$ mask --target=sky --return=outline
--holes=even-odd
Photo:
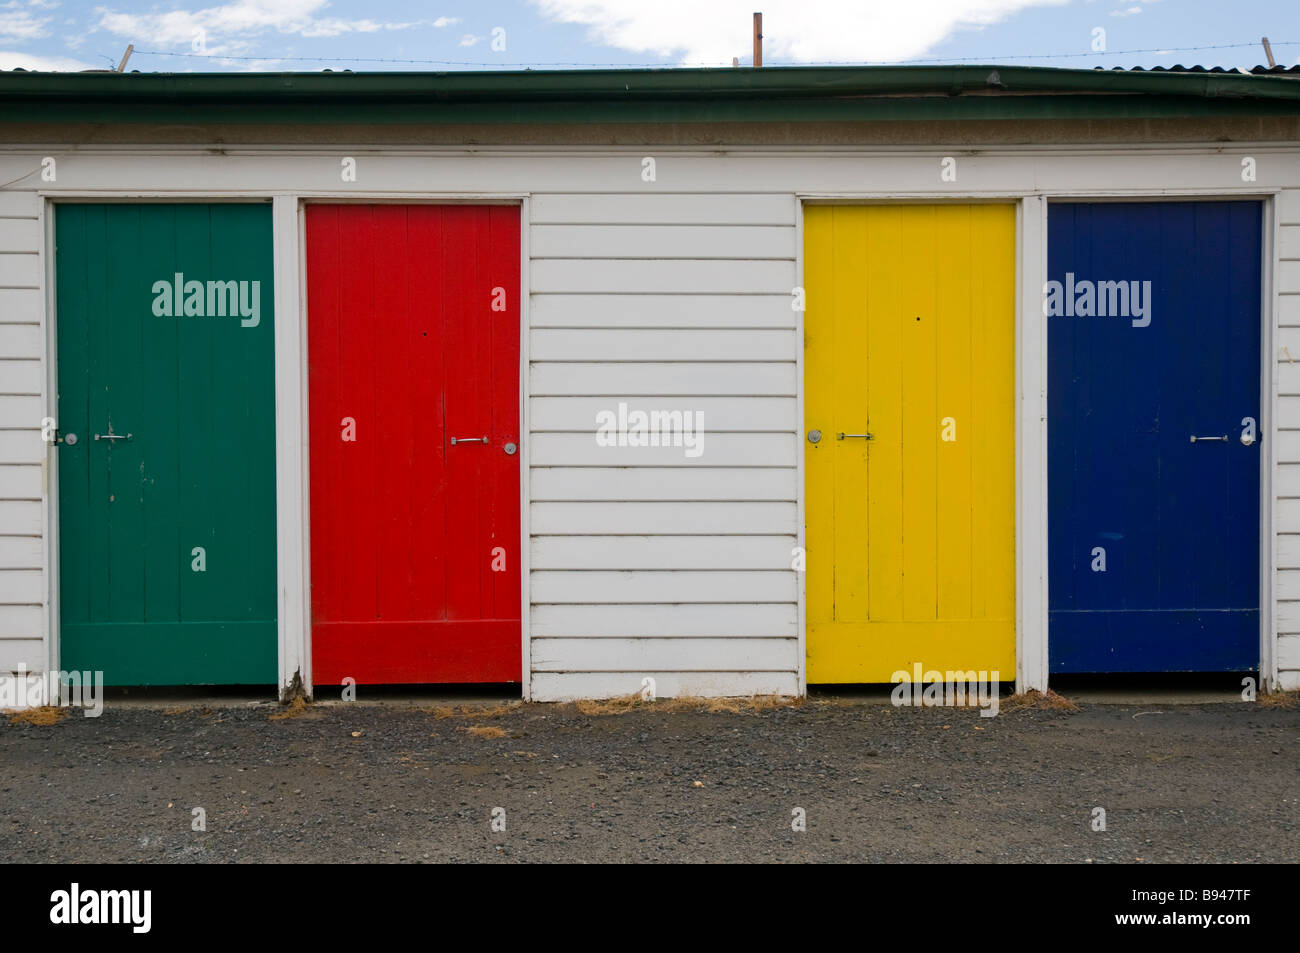
[[[753,11],[763,11],[765,66],[831,63],[955,63],[1040,65],[1078,68],[1192,65],[1250,68],[1267,62],[1259,38],[1269,36],[1277,63],[1300,66],[1300,0],[917,0],[169,0],[0,0],[0,69],[74,70],[116,68],[128,44],[136,47],[127,69],[153,72],[484,69],[712,66],[750,65]]]

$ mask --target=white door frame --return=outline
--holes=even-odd
[[[278,319],[276,326],[277,520],[280,661],[279,688],[282,701],[288,698],[295,676],[300,674],[302,689],[308,698],[314,697],[311,650],[310,491],[310,429],[305,211],[308,204],[438,204],[511,205],[520,207],[520,322],[519,413],[521,628],[521,690],[524,701],[531,697],[529,622],[529,534],[528,345],[529,299],[528,244],[529,200],[528,193],[408,194],[350,192],[345,195],[303,192],[275,197],[275,264],[277,316],[293,314],[297,320],[294,329]]]
[[[1235,193],[1217,189],[1182,189],[1154,194],[1125,190],[1056,192],[1044,197],[1044,283],[1046,279],[1046,205],[1058,202],[1105,202],[1258,201],[1262,207],[1261,263],[1260,414],[1258,425],[1262,450],[1260,462],[1259,562],[1259,644],[1258,667],[1261,691],[1272,691],[1278,684],[1276,641],[1278,608],[1273,597],[1277,563],[1273,515],[1274,511],[1273,474],[1276,463],[1276,434],[1273,428],[1278,398],[1277,364],[1273,356],[1274,329],[1278,323],[1280,304],[1275,269],[1280,227],[1278,205],[1282,188],[1267,188],[1243,193]],[[1046,353],[1044,349],[1044,373],[1046,369]],[[1044,422],[1046,418],[1046,404],[1044,400]]]
[[[1046,279],[1046,201],[1039,194],[975,192],[912,193],[897,196],[875,193],[798,193],[797,274],[801,283],[804,265],[803,208],[806,204],[1014,204],[1016,211],[1015,435],[1016,691],[1047,689],[1047,557],[1046,328],[1044,322],[1031,320],[1041,314],[1041,289]],[[800,694],[806,694],[806,591],[801,573],[798,588],[799,608]],[[799,545],[804,545],[804,441],[800,438],[798,459]],[[805,383],[803,377],[803,314],[799,315],[798,416],[802,435]]]

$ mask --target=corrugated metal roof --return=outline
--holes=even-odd
[[[1300,77],[1300,65],[1285,67],[1280,65],[1272,67],[1259,65],[1247,70],[1236,68],[1227,68],[1218,66],[1208,67],[1197,65],[1187,66],[1175,65],[1167,67],[1162,66],[1148,67],[1111,67],[1108,71],[1133,72],[1174,73],[1203,73],[1253,75],[1288,76]],[[1107,70],[1107,67],[1096,67],[1097,70]]]

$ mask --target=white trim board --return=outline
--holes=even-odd
[[[529,397],[531,390],[530,366],[531,282],[530,253],[531,202],[526,195],[520,202],[520,267],[519,392],[520,396],[518,446],[520,509],[520,588],[521,694],[524,701],[532,701],[531,590],[531,515],[530,504],[531,418]]]
[[[45,655],[47,671],[59,671],[61,667],[60,628],[60,560],[58,494],[58,461],[57,444],[51,443],[47,447],[43,470],[42,489],[46,497],[43,512],[44,563],[47,576],[45,616]],[[45,414],[58,422],[57,308],[55,270],[55,211],[51,201],[40,201],[40,216],[44,262],[42,276],[45,286],[43,298],[46,354],[45,392],[43,399]]]
[[[1264,437],[1260,465],[1259,597],[1260,601],[1259,666],[1260,691],[1275,691],[1279,685],[1278,654],[1279,606],[1273,595],[1276,585],[1277,562],[1276,541],[1280,530],[1273,484],[1274,469],[1277,464],[1276,433],[1273,422],[1278,420],[1278,363],[1274,355],[1275,330],[1281,323],[1279,291],[1275,273],[1275,263],[1281,236],[1280,194],[1275,193],[1262,200],[1261,287],[1260,387],[1261,391],[1259,434]]]
[[[273,265],[275,280],[275,380],[277,592],[278,680],[280,697],[286,701],[296,674],[300,676],[305,694],[312,697],[310,658],[310,611],[308,465],[306,303],[300,204],[293,197],[279,196],[272,201]]]
[[[796,443],[798,447],[796,462],[796,506],[797,510],[796,545],[806,554],[806,462],[805,405],[806,397],[805,374],[805,325],[806,309],[795,313],[796,328],[795,337],[797,354],[796,367],[797,392],[796,397]],[[798,676],[798,692],[800,697],[807,696],[807,640],[806,636],[807,598],[807,572],[803,571],[797,574]],[[796,273],[796,286],[807,291],[804,283],[805,267],[805,232],[804,215],[805,201],[795,195]]]
[[[1018,195],[1190,194],[1198,189],[1244,195],[1289,187],[1300,174],[1300,159],[1294,151],[1265,151],[1235,144],[1231,147],[1108,151],[944,150],[935,147],[876,153],[823,151],[813,155],[768,151],[680,153],[660,148],[538,156],[481,150],[432,155],[386,152],[360,157],[357,182],[342,182],[339,175],[340,149],[214,155],[195,150],[145,155],[90,151],[59,155],[59,182],[41,184],[40,194],[78,198],[208,195],[214,199],[288,194],[325,200],[476,201],[570,193],[617,196],[777,194],[828,194],[858,192],[884,199],[954,195],[1012,197]],[[37,153],[0,153],[0,175],[23,172]],[[639,155],[657,155],[657,182],[641,181]],[[940,181],[940,160],[948,155],[958,159],[957,182]],[[1256,182],[1242,182],[1240,160],[1249,154],[1257,159]],[[194,181],[204,181],[204,190],[194,190]]]
[[[1047,202],[1034,195],[1020,202],[1017,218],[1017,275],[1018,285],[1016,327],[1016,467],[1017,693],[1048,688],[1048,452],[1047,429],[1047,326],[1042,317],[1042,292],[1047,276]]]

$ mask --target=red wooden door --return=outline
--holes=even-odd
[[[517,682],[521,679],[520,579],[519,388],[520,211],[508,206],[309,205],[306,212],[313,676],[316,684],[338,684],[348,676],[360,684]]]

